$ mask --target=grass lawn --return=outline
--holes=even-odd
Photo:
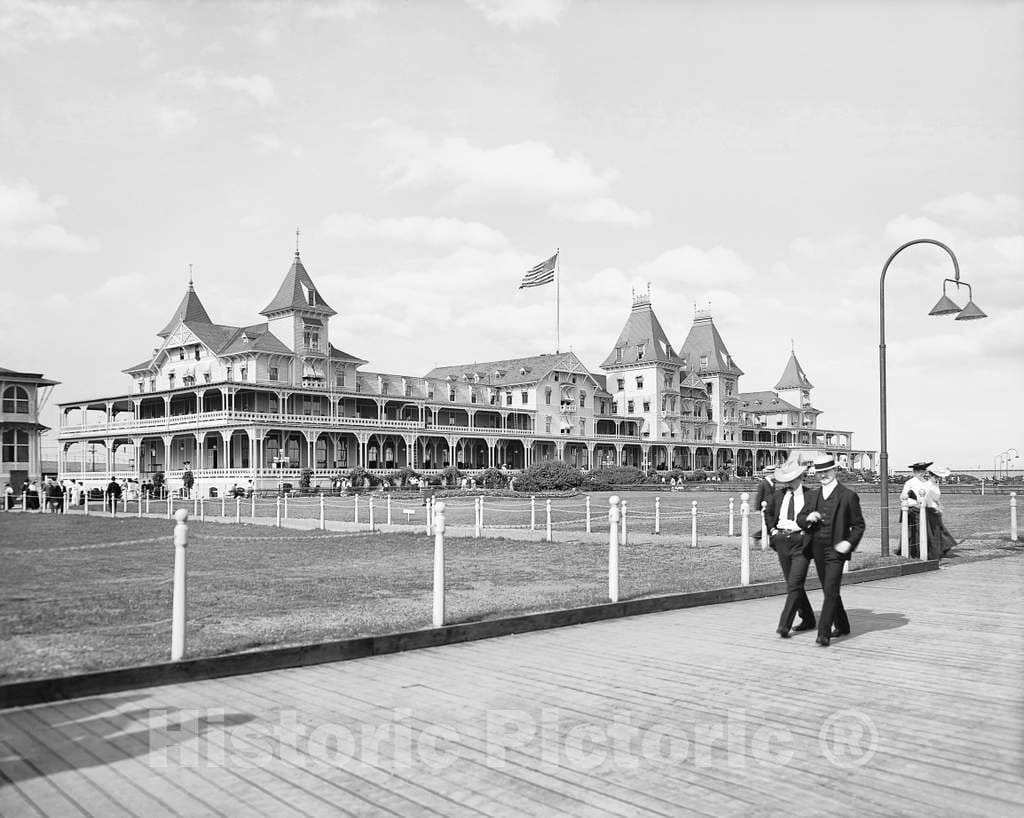
[[[195,656],[420,628],[430,625],[433,539],[423,534],[348,534],[194,522],[190,524],[188,655]],[[166,520],[48,515],[0,515],[0,554],[4,567],[0,583],[0,680],[10,681],[162,661],[169,658],[173,557],[170,526]],[[607,545],[577,542],[546,544],[503,539],[449,539],[446,544],[449,621],[459,622],[607,601]],[[739,542],[689,549],[676,538],[660,544],[624,546],[620,555],[622,598],[736,585],[739,581]],[[751,581],[778,580],[780,571],[773,551],[751,551]],[[881,557],[858,558],[857,568],[881,563]]]

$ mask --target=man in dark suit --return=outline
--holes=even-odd
[[[768,507],[764,512],[766,523],[771,511],[771,504],[775,489],[773,482],[774,467],[768,466],[762,472],[763,479],[759,480],[753,499],[753,504],[749,507],[755,512],[754,521],[759,524],[761,520],[762,503],[766,503]],[[756,540],[760,540],[762,535],[762,528],[758,524],[752,536]],[[762,551],[766,545],[762,543]]]
[[[811,538],[797,525],[797,515],[803,510],[805,499],[810,493],[803,490],[802,479],[807,467],[792,461],[776,468],[774,477],[777,488],[766,510],[766,522],[769,533],[769,543],[778,556],[787,585],[787,596],[777,629],[779,636],[788,639],[795,616],[799,612],[801,621],[794,630],[805,631],[815,627],[815,616],[804,587],[811,557]]]
[[[824,595],[824,600],[818,623],[817,645],[828,647],[831,639],[850,634],[850,625],[840,594],[840,589],[844,565],[858,545],[865,531],[865,522],[862,514],[858,495],[838,482],[836,476],[837,464],[832,456],[820,455],[813,460],[814,472],[820,476],[820,486],[809,493],[803,509],[797,516],[797,525],[810,534],[815,564]]]

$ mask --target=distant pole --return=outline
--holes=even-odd
[[[357,525],[359,522],[359,496],[357,493],[354,497],[354,521]]]
[[[1011,492],[1010,499],[1010,538],[1012,542],[1018,542],[1017,498],[1016,492]]]
[[[619,602],[619,575],[618,530],[620,514],[619,504],[620,500],[618,496],[613,496],[608,499],[610,507],[608,515],[609,523],[609,551],[608,564],[609,598],[611,602]]]
[[[392,499],[390,493],[387,496],[386,504],[387,524],[390,526],[392,523]]]
[[[729,497],[729,509],[728,532],[728,536],[734,536],[734,498]]]
[[[767,501],[761,501],[760,508],[761,532],[761,550],[763,551],[767,550],[769,543],[767,520]]]
[[[551,500],[547,498],[546,503],[546,541],[551,543],[552,539],[551,505]]]
[[[368,509],[369,525],[370,531],[374,531],[374,499],[372,495],[368,499]]]
[[[619,505],[620,509],[620,521],[621,525],[620,538],[620,545],[626,545],[628,541],[627,526],[627,500],[621,500]]]
[[[530,529],[531,531],[535,530],[536,520],[536,500],[535,496],[531,496],[530,501]]]
[[[255,521],[256,515],[256,494],[254,490],[250,498],[251,500],[251,518]]]
[[[236,524],[240,523],[240,498],[236,496],[236,511],[235,520]]]
[[[661,534],[660,529],[661,514],[660,509],[660,497],[655,497],[655,535]]]
[[[276,526],[279,527],[281,526],[281,498],[279,495],[276,499]]]
[[[433,577],[433,612],[432,623],[435,628],[443,627],[445,623],[445,591],[444,587],[445,573],[444,543],[445,523],[445,502],[438,502],[434,507],[434,532],[435,530]]]
[[[586,531],[588,534],[592,532],[591,523],[591,500],[588,494],[586,498]]]
[[[173,585],[171,661],[180,661],[183,657],[185,649],[185,630],[187,597],[186,576],[186,549],[188,542],[188,527],[186,523],[189,515],[187,509],[179,509],[175,514],[176,522],[173,539],[175,550]]]
[[[921,560],[928,560],[928,543],[927,522],[925,501],[921,501],[919,508],[919,556]]]
[[[691,547],[697,547],[697,501],[693,500],[691,506]]]
[[[321,530],[326,530],[325,507],[325,499],[322,492],[319,497],[319,525]]]
[[[749,540],[750,536],[749,525],[749,494],[745,492],[741,494],[741,504],[740,508],[741,514],[741,585],[750,585],[750,545]]]
[[[900,543],[900,549],[898,553],[909,558],[909,506],[906,500],[901,500],[901,520]]]

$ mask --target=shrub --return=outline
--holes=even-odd
[[[691,472],[686,475],[686,480],[693,482],[705,482],[707,478],[707,473],[703,470],[698,469]]]
[[[166,490],[165,483],[165,474],[163,471],[159,471],[152,476],[151,485],[151,496],[159,498],[164,498]]]
[[[500,470],[496,468],[489,468],[481,472],[477,477],[477,483],[484,488],[504,488],[507,484],[507,479],[505,474]]]
[[[564,490],[580,486],[583,481],[583,473],[578,469],[560,460],[550,460],[536,463],[532,465],[516,478],[514,486],[516,491],[531,492],[557,490]]]
[[[371,487],[374,483],[372,475],[362,466],[355,466],[349,472],[348,477],[352,488]]]
[[[590,471],[586,475],[583,485],[590,490],[606,490],[616,485],[633,485],[643,482],[643,474],[633,466],[610,466]]]
[[[420,477],[419,473],[409,466],[404,466],[388,475],[387,479],[395,486],[400,487],[405,487],[411,484],[412,480]]]
[[[443,485],[458,486],[463,476],[462,472],[457,467],[449,465],[441,471],[440,476]]]
[[[310,487],[313,470],[306,468],[300,473],[299,488],[307,491]]]

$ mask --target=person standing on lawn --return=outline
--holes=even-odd
[[[807,468],[796,461],[776,468],[774,476],[777,487],[766,512],[766,522],[769,532],[769,545],[777,553],[787,587],[787,596],[776,632],[783,638],[788,638],[796,615],[800,614],[800,623],[796,626],[795,631],[806,631],[815,627],[815,615],[804,587],[812,553],[812,538],[797,524],[797,516],[803,509],[810,491],[804,491],[803,478]]]
[[[849,635],[851,628],[840,594],[840,589],[844,566],[863,537],[865,525],[858,494],[837,481],[837,464],[831,455],[818,455],[813,462],[814,472],[820,476],[820,486],[809,493],[805,499],[804,508],[797,516],[798,526],[810,534],[813,557],[824,595],[824,600],[818,621],[817,645],[829,647],[831,638]]]
[[[767,503],[768,507],[764,509],[764,519],[767,524],[772,512],[771,506],[776,487],[772,480],[776,469],[772,466],[766,466],[762,472],[763,479],[758,481],[758,485],[753,500],[753,509],[759,515],[754,519],[759,521],[763,502]],[[756,540],[761,540],[762,530],[761,526],[756,526],[752,536]]]
[[[117,503],[122,495],[122,491],[121,486],[118,482],[115,477],[112,477],[106,489],[107,507],[116,515]]]
[[[919,530],[919,509],[922,499],[927,493],[929,489],[927,476],[929,467],[934,464],[930,461],[921,461],[913,464],[909,467],[914,474],[905,482],[900,495],[901,505],[913,510],[908,516],[908,556],[918,558],[920,537]],[[897,555],[901,554],[901,549],[897,548]],[[901,520],[904,512],[901,507]]]

